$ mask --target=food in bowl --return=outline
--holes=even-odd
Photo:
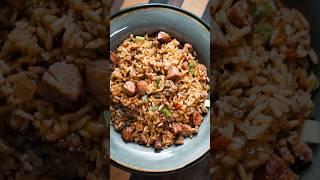
[[[226,0],[222,1],[214,0],[211,9],[213,21],[213,62],[214,92],[216,97],[212,119],[212,138],[211,142],[213,157],[211,169],[212,179],[298,179],[293,167],[308,165],[312,160],[313,153],[310,147],[300,138],[299,129],[313,116],[314,104],[312,100],[312,93],[319,87],[319,82],[315,74],[311,70],[318,62],[318,58],[311,46],[311,38],[309,33],[310,25],[303,15],[298,10],[286,8],[281,1],[265,0]]]
[[[158,150],[166,148],[174,144],[184,144],[184,137],[191,137],[197,133],[202,122],[204,116],[208,111],[204,104],[205,99],[207,98],[209,89],[207,71],[206,67],[202,64],[200,64],[193,49],[192,45],[188,43],[182,44],[167,33],[162,31],[154,36],[136,36],[132,35],[127,39],[115,50],[110,52],[110,59],[112,62],[110,82],[111,100],[111,122],[114,128],[121,133],[122,139],[127,142],[133,142],[148,146],[152,146]]]

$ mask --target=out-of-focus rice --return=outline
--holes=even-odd
[[[90,82],[96,81],[98,77],[85,72],[93,69],[96,62],[106,62],[105,52],[108,47],[108,17],[110,1],[106,0],[99,1],[57,0],[53,1],[35,0],[8,0],[0,2],[0,179],[44,179],[48,178],[57,179],[105,179],[107,175],[108,148],[107,129],[104,124],[103,111],[107,104],[99,104]],[[72,78],[60,72],[63,68],[55,68],[55,72],[50,72],[50,68],[54,65],[70,68],[74,70],[73,74],[78,77],[77,82],[80,86],[74,94],[68,94],[70,89],[73,84],[67,87],[62,87],[64,92],[56,98],[46,98],[59,90],[47,86],[47,91],[39,90],[45,74],[49,77],[56,77],[47,83],[63,81],[75,82]],[[65,97],[68,102],[73,101],[71,106],[65,108],[63,103],[55,104]],[[106,76],[99,82],[105,82]],[[104,86],[100,89],[108,89]],[[68,95],[72,96],[69,100]]]
[[[311,67],[318,63],[318,57],[310,45],[309,23],[299,11],[286,8],[280,1],[266,0],[213,0],[211,10],[213,18],[213,74],[215,87],[213,89],[216,98],[212,121],[212,146],[213,158],[211,171],[213,179],[258,179],[262,177],[268,179],[297,179],[298,177],[289,167],[297,163],[306,164],[312,160],[312,151],[309,146],[299,139],[298,130],[307,119],[311,118],[314,107],[311,93],[317,88],[319,83],[315,74],[310,72]]]
[[[116,130],[121,131],[122,136],[125,141],[131,141],[148,146],[153,146],[157,149],[161,149],[166,148],[173,144],[183,144],[184,137],[191,136],[197,133],[203,118],[202,115],[207,113],[207,109],[203,104],[208,95],[208,80],[206,67],[198,62],[191,45],[187,43],[183,45],[175,39],[171,39],[169,35],[161,31],[156,37],[146,35],[143,37],[132,35],[121,44],[115,51],[110,54],[113,60],[111,79],[111,108],[112,114],[111,121]],[[135,92],[129,94],[127,85],[137,89]],[[177,73],[175,77],[171,77],[172,73]]]

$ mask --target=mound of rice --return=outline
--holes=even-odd
[[[196,55],[192,48],[191,44],[187,43],[182,46],[177,40],[170,37],[170,35],[164,32],[159,32],[157,36],[131,36],[122,43],[114,52],[110,52],[111,60],[113,62],[110,86],[111,94],[111,122],[115,129],[121,132],[123,140],[129,142],[131,141],[148,146],[154,146],[156,150],[166,148],[173,144],[183,144],[184,137],[190,137],[197,133],[203,119],[203,115],[207,113],[207,109],[203,104],[208,95],[208,91],[209,87],[206,67],[198,62]]]

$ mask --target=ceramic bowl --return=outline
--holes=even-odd
[[[166,5],[156,4],[148,4],[127,8],[111,16],[110,23],[110,49],[114,51],[124,40],[128,38],[130,34],[139,35],[150,34],[162,31],[168,32],[173,37],[182,43],[191,43],[197,54],[198,58],[209,70],[210,58],[210,35],[209,26],[194,15],[178,8]],[[133,143],[125,143],[122,139],[120,133],[115,131],[114,127],[110,125],[110,157],[112,162],[125,168],[136,171],[148,173],[157,173],[173,171],[180,169],[196,161],[208,151],[210,147],[210,112],[205,117],[197,135],[192,138],[186,138],[184,144],[179,146],[172,146],[159,152],[155,152],[154,148],[140,145]]]

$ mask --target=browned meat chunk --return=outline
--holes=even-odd
[[[180,145],[184,144],[184,137],[183,136],[179,136],[175,143],[175,144]]]
[[[110,52],[110,59],[112,63],[117,64],[119,60],[118,56],[116,55],[117,54],[111,51]]]
[[[85,68],[85,72],[87,85],[89,90],[95,98],[100,104],[105,105],[107,101],[107,93],[106,89],[107,84],[106,80],[107,74],[107,64],[106,60],[97,60],[99,61],[94,61],[86,64]]]
[[[247,0],[241,0],[237,2],[236,2],[229,11],[228,14],[228,16],[230,20],[236,27],[241,28],[250,24],[251,24],[252,20],[252,18],[250,14],[249,8],[249,4],[248,4]]]
[[[50,66],[47,72],[45,72],[42,78],[39,88],[39,93],[46,98],[54,102],[55,102],[64,107],[69,107],[76,103],[81,94],[83,87],[83,81],[80,73],[77,66],[73,64],[68,64],[64,62],[57,62]]]
[[[181,76],[181,75],[178,68],[174,66],[171,66],[168,71],[167,74],[167,79],[175,80],[180,78]]]
[[[127,127],[123,129],[121,133],[122,137],[124,141],[128,142],[132,140],[132,133],[133,131],[131,127]]]
[[[180,133],[182,130],[182,128],[180,124],[176,123],[172,123],[172,130],[174,134]]]
[[[189,125],[185,124],[182,124],[181,129],[182,127],[182,132],[180,133],[184,136],[186,136],[194,134],[196,131],[196,130]]]
[[[166,43],[170,42],[171,38],[169,34],[166,33],[161,31],[161,32],[158,33],[157,39],[162,43]]]
[[[183,61],[183,62],[181,66],[182,69],[184,70],[188,70],[189,69],[189,65],[188,61]]]
[[[162,144],[161,144],[160,140],[156,140],[154,144],[154,148],[157,150],[160,150],[162,148]]]
[[[146,81],[140,80],[142,81],[138,81],[136,84],[137,92],[139,95],[144,95],[145,94],[147,89],[147,85]]]
[[[267,180],[297,180],[298,178],[299,177],[292,172],[292,171],[284,161],[280,158],[277,155],[273,154],[270,160],[266,163],[265,176]]]
[[[195,111],[192,115],[192,121],[195,126],[197,126],[201,125],[202,119],[203,119],[201,115],[198,111]]]
[[[127,81],[123,86],[124,92],[130,96],[134,96],[136,92],[136,87],[135,83],[131,81]]]

